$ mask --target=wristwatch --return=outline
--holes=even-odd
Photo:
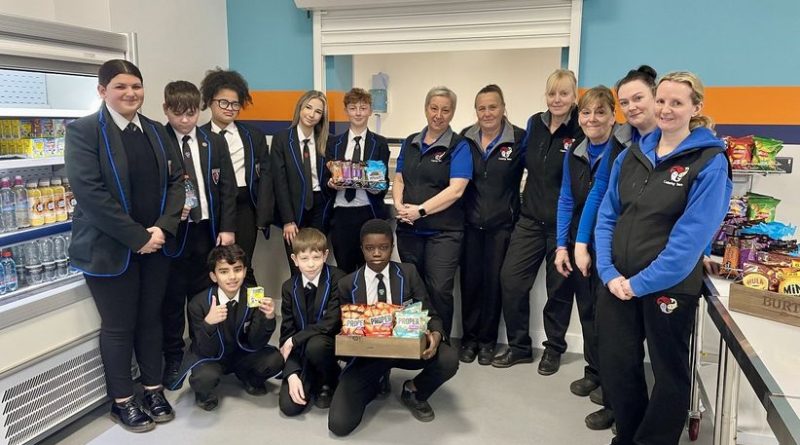
[[[418,206],[418,212],[421,218],[423,218],[427,216],[427,212],[425,210],[422,206]]]

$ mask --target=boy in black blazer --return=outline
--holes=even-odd
[[[223,137],[197,127],[201,97],[196,85],[186,81],[174,81],[165,86],[163,108],[169,122],[166,129],[172,141],[177,143],[186,181],[190,181],[199,202],[195,208],[184,207],[177,235],[165,249],[165,253],[173,257],[170,269],[170,276],[163,304],[163,345],[165,362],[163,380],[164,386],[169,387],[178,376],[178,370],[183,357],[185,318],[185,305],[190,298],[211,285],[206,266],[208,254],[215,245],[229,245],[235,243],[236,219],[236,183],[226,143]]]
[[[270,157],[265,135],[260,130],[236,120],[241,109],[253,103],[246,80],[237,72],[218,69],[208,71],[201,83],[202,110],[210,109],[212,116],[211,121],[200,128],[205,131],[222,135],[226,140],[233,168],[237,186],[236,229],[236,243],[242,247],[247,255],[247,272],[246,281],[254,286],[256,282],[251,263],[259,229],[267,236],[274,217],[275,200]]]
[[[387,215],[384,199],[388,191],[356,190],[348,190],[334,185],[329,178],[327,186],[336,191],[333,198],[328,200],[324,214],[324,227],[329,227],[334,254],[338,267],[347,273],[351,273],[364,264],[364,258],[359,247],[360,243],[360,229],[365,221],[376,218],[386,219]],[[363,162],[370,160],[380,160],[388,168],[390,153],[386,138],[370,131],[367,126],[372,110],[372,98],[370,93],[360,88],[354,88],[344,95],[344,103],[350,124],[348,131],[328,141],[326,159],[333,160],[349,160]]]
[[[420,301],[430,317],[426,334],[428,346],[420,360],[363,358],[359,357],[351,360],[341,373],[339,385],[331,403],[328,420],[329,430],[338,436],[347,435],[358,426],[368,403],[379,393],[382,378],[394,367],[414,370],[423,369],[414,379],[404,382],[400,400],[418,420],[426,422],[434,420],[434,413],[427,400],[441,385],[455,375],[459,364],[456,351],[446,341],[442,321],[429,301],[425,286],[413,265],[390,261],[393,244],[393,232],[389,223],[383,220],[374,219],[365,223],[361,230],[361,247],[367,264],[341,280],[338,287],[341,303],[373,304],[379,301],[384,301],[399,305]]]
[[[228,246],[217,246],[210,253],[208,259],[209,276],[215,285],[197,294],[188,305],[189,325],[193,334],[192,341],[181,368],[181,374],[172,389],[176,389],[190,371],[189,383],[195,392],[195,404],[208,411],[215,409],[218,404],[218,398],[214,391],[222,375],[234,372],[250,395],[263,395],[267,392],[265,382],[281,372],[284,363],[279,351],[268,343],[276,327],[274,301],[267,296],[257,308],[248,308],[246,290],[243,286],[246,268],[244,264],[245,252],[236,244]]]
[[[294,240],[292,259],[299,271],[283,284],[281,292],[282,299],[281,308],[282,316],[280,350],[286,362],[284,369],[279,401],[280,410],[287,416],[294,416],[302,413],[312,396],[318,408],[325,409],[329,407],[341,371],[334,355],[334,340],[341,327],[339,302],[337,291],[338,282],[345,274],[335,267],[325,264],[328,255],[327,240],[324,234],[313,228],[300,229]]]

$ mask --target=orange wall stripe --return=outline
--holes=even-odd
[[[304,91],[251,91],[251,95],[253,99],[253,104],[242,110],[238,118],[242,120],[281,121],[292,121],[295,107],[298,100],[304,93]],[[328,91],[326,95],[328,99],[329,111],[329,120],[332,122],[347,122],[347,117],[343,103],[344,92],[338,91]]]

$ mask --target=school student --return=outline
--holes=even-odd
[[[72,122],[66,129],[65,168],[77,202],[72,225],[72,240],[69,250],[72,266],[82,271],[101,318],[100,347],[108,394],[112,400],[110,416],[126,430],[140,432],[152,430],[156,423],[171,421],[175,415],[161,387],[162,303],[167,283],[170,259],[161,252],[166,239],[176,233],[184,201],[183,171],[174,144],[162,125],[138,113],[144,99],[143,76],[132,62],[116,59],[105,62],[98,71],[98,92],[103,102],[98,112]],[[141,401],[136,399],[131,373],[131,363],[134,351],[144,391]]]
[[[195,393],[195,404],[204,410],[210,411],[216,408],[219,400],[215,390],[223,375],[233,373],[242,383],[248,394],[259,396],[267,393],[265,381],[281,373],[284,363],[279,351],[268,343],[276,327],[274,301],[266,296],[258,307],[252,308],[248,306],[245,278],[246,270],[245,261],[246,255],[239,245],[215,246],[208,257],[207,268],[214,285],[196,295],[188,305],[189,326],[193,334],[190,346],[181,368],[181,373],[176,386],[190,373],[189,382]]]
[[[205,131],[221,135],[225,138],[233,168],[237,186],[236,215],[237,222],[235,236],[236,242],[246,253],[247,276],[246,281],[250,284],[256,283],[252,268],[252,259],[259,229],[264,231],[266,237],[269,232],[269,225],[273,222],[275,199],[271,174],[270,158],[265,135],[260,130],[236,120],[241,109],[253,103],[246,80],[238,72],[217,69],[207,72],[200,86],[202,101],[201,110],[211,109],[211,121],[201,127]]]
[[[169,388],[177,377],[184,350],[185,306],[190,298],[211,285],[206,265],[208,254],[215,245],[229,245],[235,243],[236,219],[236,181],[226,143],[223,137],[197,127],[201,97],[200,92],[194,84],[186,81],[175,81],[167,84],[164,90],[164,112],[168,120],[167,133],[180,149],[185,181],[190,181],[198,201],[195,208],[185,206],[174,244],[163,250],[173,258],[170,269],[170,276],[163,305],[164,385]]]
[[[404,382],[401,393],[401,401],[418,421],[427,422],[434,420],[434,411],[427,401],[439,387],[456,374],[459,363],[456,350],[447,343],[443,324],[434,307],[430,304],[425,286],[413,265],[390,261],[393,245],[393,235],[391,227],[385,220],[373,219],[365,223],[361,230],[361,248],[367,264],[340,280],[338,289],[341,302],[351,304],[374,304],[380,301],[400,305],[417,301],[421,302],[431,318],[426,330],[427,347],[419,360],[406,359],[352,358],[343,370],[329,410],[328,423],[329,430],[338,436],[348,435],[360,424],[366,407],[379,393],[383,384],[382,380],[392,368],[422,370],[417,376]]]
[[[310,227],[323,230],[323,214],[329,198],[327,183],[328,179],[325,163],[325,153],[329,129],[327,98],[321,91],[311,90],[303,94],[297,102],[291,127],[274,135],[272,142],[273,146],[271,153],[275,185],[275,191],[280,224],[283,228],[283,235],[287,258],[293,275],[298,273],[291,258],[293,240],[301,228]]]
[[[359,247],[360,228],[367,220],[376,218],[385,219],[387,214],[384,202],[387,191],[345,189],[334,185],[329,178],[327,186],[335,190],[335,197],[327,201],[324,217],[326,225],[330,225],[330,235],[337,266],[346,273],[351,273],[365,263]],[[381,161],[388,170],[390,152],[386,138],[371,131],[367,127],[372,111],[372,97],[370,93],[360,88],[354,88],[344,95],[344,103],[350,125],[348,131],[328,140],[326,156],[327,160],[345,160],[361,162],[371,161]]]
[[[339,301],[337,293],[338,282],[345,274],[337,268],[326,264],[329,251],[326,236],[315,228],[305,228],[300,230],[294,240],[292,258],[299,272],[283,283],[281,291],[281,310],[282,318],[280,338],[281,352],[286,362],[279,399],[280,410],[287,416],[294,416],[303,412],[313,397],[316,408],[325,409],[329,407],[341,371],[334,354],[335,336],[341,328]]]
[[[598,289],[596,324],[598,328],[600,368],[604,393],[614,412],[617,430],[613,444],[626,445],[637,443],[677,444],[685,425],[689,405],[691,374],[689,359],[689,342],[703,279],[703,252],[726,214],[732,189],[724,143],[711,131],[712,121],[701,113],[704,103],[704,88],[699,78],[691,72],[671,72],[657,83],[655,107],[658,129],[620,154],[612,167],[608,189],[600,209],[595,233],[598,273],[605,286]],[[644,377],[644,346],[646,340],[655,381],[650,393]]]

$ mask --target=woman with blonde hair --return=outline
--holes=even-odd
[[[689,342],[703,279],[703,252],[726,213],[732,188],[724,143],[711,131],[711,119],[702,115],[704,88],[698,77],[688,72],[672,72],[661,78],[657,85],[655,105],[658,129],[618,156],[612,168],[608,190],[601,206],[595,232],[598,274],[607,287],[599,287],[596,319],[599,341],[599,360],[605,396],[615,412],[617,435],[612,444],[650,443],[677,444],[686,421],[690,392]],[[647,344],[655,381],[650,397],[644,375],[644,340]]]

